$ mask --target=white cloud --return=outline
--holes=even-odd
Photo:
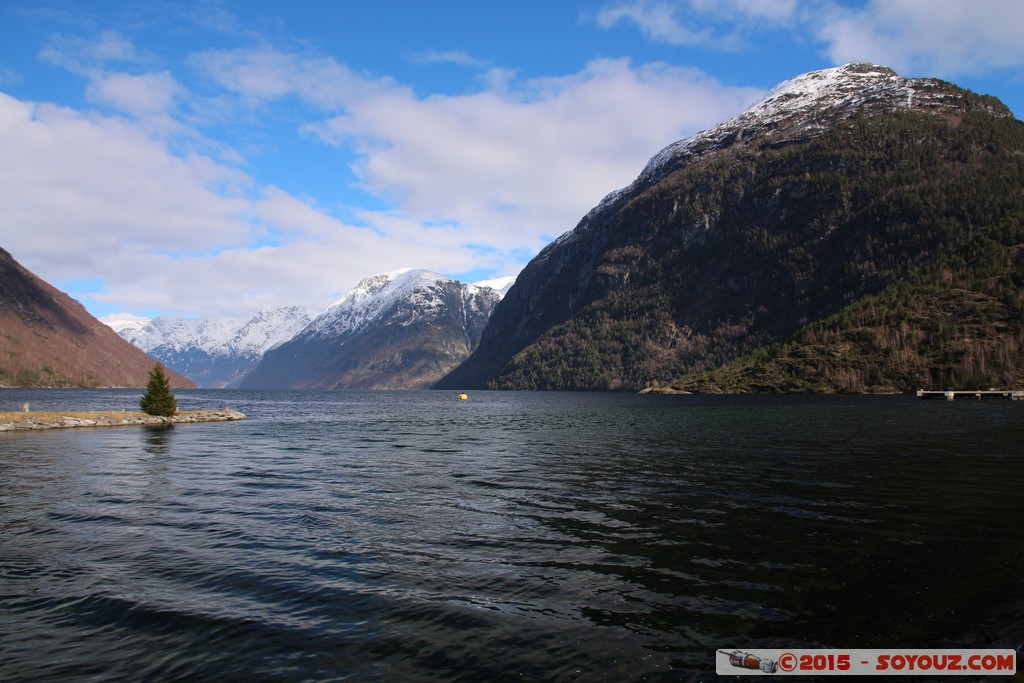
[[[656,64],[633,66],[626,60],[596,60],[576,74],[523,81],[510,71],[491,70],[492,88],[461,96],[421,96],[389,79],[362,75],[331,58],[261,49],[201,52],[190,61],[215,84],[271,118],[286,110],[298,129],[307,116],[306,132],[339,148],[338,164],[353,163],[365,189],[379,198],[384,208],[343,207],[359,224],[345,223],[316,202],[258,182],[239,166],[223,163],[198,132],[179,121],[197,99],[169,72],[130,74],[89,66],[87,97],[124,115],[103,115],[0,96],[0,233],[5,247],[48,281],[102,278],[102,290],[87,294],[115,310],[244,315],[264,305],[296,303],[319,309],[367,275],[410,265],[452,274],[489,269],[496,275],[513,274],[552,237],[570,228],[607,193],[629,183],[660,148],[731,115],[762,93],[756,90],[726,87],[699,71]],[[291,101],[271,112],[280,99]],[[92,57],[77,64],[103,62]]]
[[[218,188],[247,182],[234,170],[198,156],[182,158],[171,155],[134,125],[116,118],[87,115],[66,108],[23,102],[0,93],[0,187],[4,187],[4,201],[0,203],[0,222],[6,243],[26,251],[47,252],[76,271],[75,278],[96,275],[89,267],[124,242],[142,244],[159,251],[211,249],[226,242],[246,240],[247,230],[243,217],[248,207],[243,199],[216,193]]]
[[[80,75],[90,75],[112,63],[134,63],[139,61],[140,57],[131,41],[118,31],[105,31],[96,39],[91,39],[58,35],[52,36],[40,53],[40,58],[44,61],[63,68]]]
[[[360,156],[356,167],[368,191],[394,200],[409,217],[425,222],[441,219],[456,222],[468,232],[506,248],[539,248],[541,235],[555,235],[569,228],[608,192],[630,183],[651,156],[669,143],[705,128],[735,113],[761,93],[755,90],[727,88],[698,71],[657,64],[634,68],[625,60],[596,60],[574,76],[531,80],[506,93],[488,91],[462,96],[418,98],[407,92],[394,92],[354,103],[345,114],[308,128],[334,144],[352,144]]]
[[[430,51],[414,54],[413,58],[415,62],[428,64],[445,63],[477,68],[482,68],[487,66],[487,61],[476,58],[469,54],[461,50],[450,50],[448,51]]]
[[[599,11],[596,20],[598,25],[606,29],[623,22],[633,22],[649,37],[653,40],[670,44],[692,46],[710,43],[713,37],[710,30],[696,30],[687,26],[677,18],[677,8],[667,2],[633,2],[607,5]]]
[[[346,225],[317,207],[274,187],[256,188],[252,179],[240,171],[198,154],[177,157],[141,126],[116,117],[84,113],[51,105],[24,102],[0,93],[0,242],[20,261],[50,282],[102,279],[102,291],[89,292],[90,297],[120,310],[161,310],[168,313],[245,315],[265,305],[296,303],[318,309],[366,275],[411,264],[454,273],[482,265],[464,245],[466,235],[450,229],[427,228],[399,216],[367,212],[363,218],[377,223],[372,227]],[[507,266],[507,259],[493,258],[489,265]]]
[[[853,8],[837,5],[816,16],[818,37],[827,44],[828,53],[833,62],[872,61],[885,64],[909,75],[940,75],[948,77],[982,73],[1001,68],[1020,68],[1024,63],[1024,42],[1021,38],[1021,30],[1024,25],[1024,4],[1018,0],[975,0],[971,2],[956,0],[873,0],[862,7]]]
[[[184,89],[169,72],[165,72],[137,75],[121,73],[99,76],[88,86],[86,94],[90,101],[107,104],[125,112],[141,118],[164,116],[173,109],[176,99],[184,95]]]
[[[689,5],[694,13],[706,20],[722,23],[729,22],[744,25],[748,28],[764,28],[765,24],[788,24],[795,16],[799,0],[689,0]]]
[[[875,0],[851,3],[835,0],[618,0],[606,3],[595,16],[595,23],[604,29],[632,24],[653,41],[682,46],[734,50],[754,44],[767,28],[788,28],[797,42],[810,35],[821,44],[833,64],[855,61],[871,61],[884,64],[909,75],[945,76],[976,75],[1003,68],[1020,68],[1024,63],[1024,42],[1020,35],[1024,22],[1024,2],[1013,0]]]
[[[633,24],[653,41],[687,47],[707,47],[720,50],[735,51],[749,41],[743,35],[761,30],[766,26],[790,24],[796,16],[797,0],[626,0],[604,5],[596,14],[595,23],[606,30],[621,24]]]
[[[297,97],[319,108],[329,111],[341,108],[354,101],[397,88],[396,84],[388,78],[373,79],[356,73],[347,66],[329,57],[297,55],[268,48],[247,48],[226,50],[209,50],[194,54],[190,60],[193,66],[201,70],[219,86],[253,104],[262,104],[290,96]]]

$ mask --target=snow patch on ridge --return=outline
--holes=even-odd
[[[400,302],[406,300],[429,311],[439,305],[435,291],[442,283],[455,282],[451,278],[435,272],[423,269],[404,268],[399,270],[370,276],[362,280],[310,324],[304,332],[322,336],[334,336],[353,332],[371,323]]]
[[[122,326],[118,333],[129,342],[150,354],[155,351],[182,353],[191,350],[200,350],[212,356],[224,356],[237,355],[255,357],[290,338],[309,323],[310,315],[306,309],[292,306],[263,309],[247,320],[230,317],[214,317],[194,319],[162,316],[146,321],[140,326],[136,324]],[[114,316],[108,316],[107,324],[113,325],[108,319]]]
[[[481,294],[501,299],[516,277],[498,278],[467,285],[442,274],[424,269],[405,268],[365,278],[318,317],[303,331],[303,335],[326,336],[338,336],[350,334],[371,325],[400,307],[405,311],[401,324],[407,326],[422,318],[435,316],[448,304],[445,295],[455,289],[461,289],[464,305],[470,305],[473,298]]]
[[[507,276],[502,277],[479,281],[466,286],[476,288],[488,288],[495,291],[502,298],[515,282],[518,276]]]
[[[597,217],[634,189],[648,184],[689,157],[707,150],[725,147],[756,135],[778,131],[824,129],[858,113],[873,110],[885,111],[923,109],[945,106],[956,106],[959,96],[934,79],[913,79],[902,77],[888,67],[866,63],[851,63],[842,66],[805,73],[778,84],[759,101],[736,116],[716,126],[669,145],[652,157],[634,182],[628,186],[610,193],[582,219],[576,228],[565,233],[542,250],[537,258],[542,260],[548,257],[552,249],[570,242]],[[1008,115],[994,109],[993,113]]]
[[[680,156],[701,148],[721,146],[734,139],[738,142],[745,135],[776,129],[785,125],[806,128],[824,124],[828,113],[845,112],[848,117],[872,102],[884,103],[890,109],[893,102],[906,102],[909,109],[914,103],[913,80],[900,76],[887,67],[863,63],[851,63],[843,66],[809,72],[780,83],[761,100],[738,115],[712,128],[668,146],[651,159],[640,175],[639,181],[648,180]]]
[[[140,330],[151,321],[151,319],[127,313],[110,314],[98,320],[112,328],[115,332],[120,333],[125,330],[136,332]]]

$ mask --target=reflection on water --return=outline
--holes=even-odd
[[[167,455],[170,451],[170,442],[171,432],[174,428],[173,422],[165,425],[144,425],[141,427],[145,437],[144,446],[144,450],[151,455],[156,456],[160,456]]]
[[[278,393],[197,391],[178,393],[182,408],[236,407],[254,418],[246,422],[0,434],[0,603],[0,680],[388,679],[443,680],[699,680],[712,670],[715,649],[737,647],[887,647],[1018,646],[1024,639],[1024,537],[1019,520],[1024,403],[927,403],[901,397],[645,397],[627,395],[478,392],[465,402],[437,392]],[[120,392],[0,392],[0,399],[102,409],[127,398]]]

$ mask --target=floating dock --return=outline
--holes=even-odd
[[[920,389],[916,392],[917,398],[930,399],[939,399],[952,400],[969,398],[970,399],[990,399],[994,398],[1001,399],[1024,400],[1024,390],[1007,390],[999,389],[977,390],[926,390]]]

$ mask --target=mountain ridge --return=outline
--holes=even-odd
[[[501,297],[501,290],[475,284],[463,284],[445,275],[424,269],[407,268],[366,277],[290,340],[268,351],[258,365],[240,384],[241,388],[281,389],[286,388],[340,389],[349,388],[386,389],[403,388],[426,388],[468,355],[477,342],[494,306]]]
[[[236,384],[256,365],[267,350],[288,340],[304,328],[312,319],[307,310],[298,306],[280,306],[261,309],[248,319],[228,317],[186,318],[161,316],[145,321],[134,318],[112,322],[121,326],[120,336],[204,388],[224,388]]]

